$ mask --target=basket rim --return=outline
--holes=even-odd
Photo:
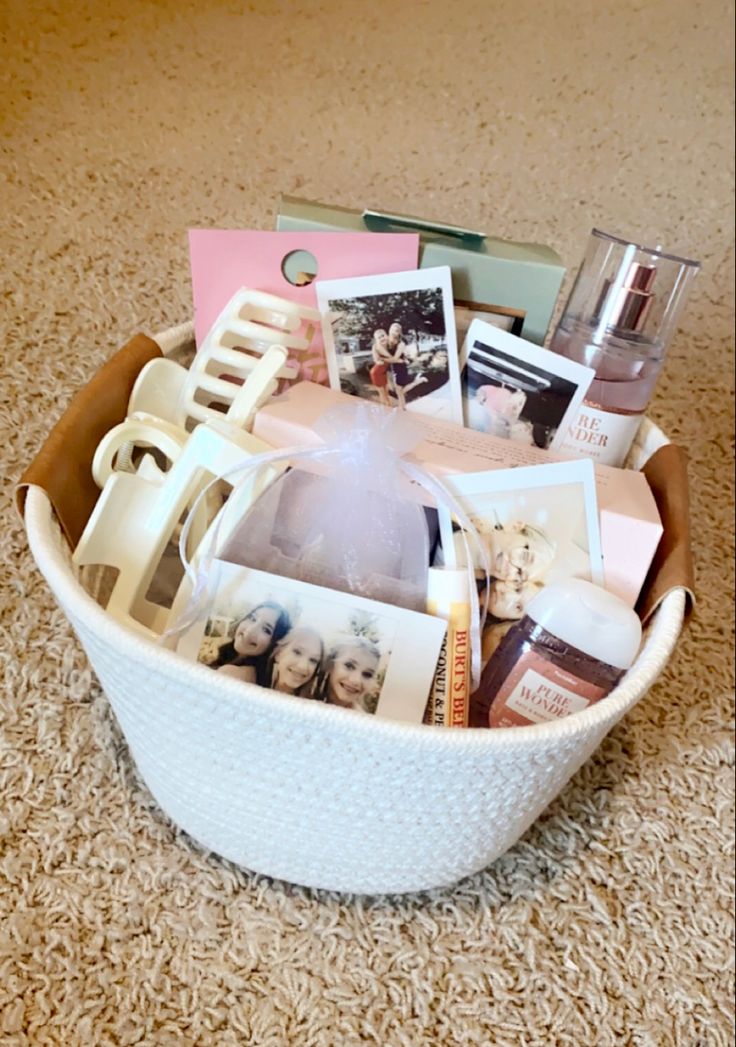
[[[242,708],[244,701],[273,716],[276,709],[285,723],[317,724],[323,727],[328,724],[340,732],[394,740],[398,743],[451,749],[455,745],[486,751],[521,749],[546,741],[558,743],[566,737],[587,736],[593,731],[610,728],[644,695],[667,663],[675,647],[684,619],[686,596],[683,588],[670,591],[652,617],[644,645],[632,667],[608,697],[571,717],[513,729],[468,728],[455,730],[356,715],[351,711],[281,695],[275,700],[272,691],[212,672],[208,667],[195,663],[145,637],[114,619],[89,595],[75,575],[62,533],[47,495],[41,487],[31,485],[28,490],[24,518],[30,550],[37,565],[72,624],[78,620],[130,660],[144,665],[151,678],[159,671],[182,687],[182,694],[192,688],[225,705]]]

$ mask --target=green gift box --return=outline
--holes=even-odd
[[[543,344],[565,273],[560,257],[553,249],[544,245],[501,240],[467,229],[401,215],[369,210],[360,211],[284,196],[279,201],[276,226],[278,231],[417,232],[420,236],[419,267],[423,269],[445,265],[451,268],[459,337],[476,315],[538,344]]]

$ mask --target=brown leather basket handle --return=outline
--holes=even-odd
[[[676,588],[684,588],[686,595],[686,618],[692,612],[694,604],[694,571],[691,544],[687,459],[684,450],[675,444],[667,444],[655,452],[643,466],[642,471],[650,484],[660,515],[663,527],[663,535],[651,566],[636,609],[645,623],[668,593]]]
[[[92,475],[92,462],[97,445],[105,434],[126,417],[129,398],[138,374],[147,362],[163,355],[157,343],[144,334],[137,334],[104,365],[84,387],[77,392],[30,465],[25,469],[16,486],[16,505],[22,516],[28,485],[38,485],[46,492],[60,522],[63,532],[72,548],[77,544],[100,493]]]

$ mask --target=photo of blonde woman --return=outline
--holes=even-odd
[[[349,637],[332,645],[327,654],[318,696],[327,703],[365,713],[375,711],[377,698],[378,672],[381,659],[381,651],[376,644],[358,637]]]
[[[371,347],[371,358],[373,362],[369,372],[371,382],[377,392],[381,404],[385,406],[391,406],[388,388],[388,376],[391,360],[388,341],[388,332],[384,329],[380,328],[375,330]]]
[[[313,628],[295,626],[275,645],[271,658],[269,680],[268,686],[275,691],[301,697],[313,697],[324,655],[324,645],[320,634]]]

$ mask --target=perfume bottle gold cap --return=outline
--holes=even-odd
[[[609,326],[632,332],[641,331],[654,295],[652,289],[657,273],[656,267],[637,262],[630,262],[621,287],[616,291],[611,292],[617,281],[606,280],[596,311],[600,316],[610,292],[617,296],[608,315]]]

